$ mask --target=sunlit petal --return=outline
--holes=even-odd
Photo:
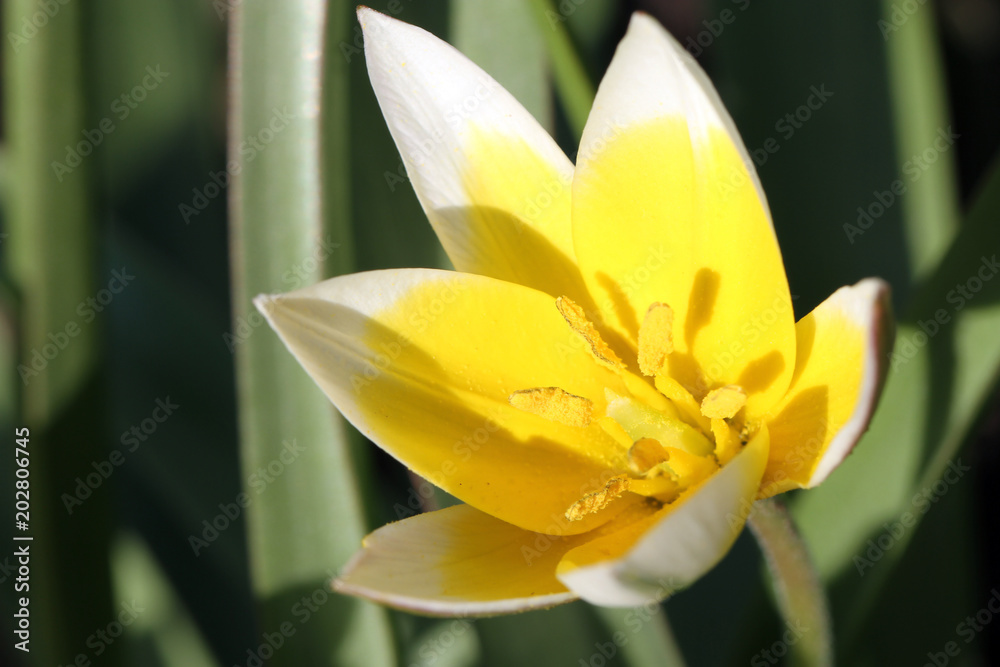
[[[598,513],[567,525],[563,512],[583,495],[601,488],[614,471],[627,469],[627,450],[595,423],[585,428],[570,426],[510,406],[509,397],[517,391],[539,387],[557,387],[572,395],[589,399],[597,413],[604,413],[606,386],[626,391],[620,376],[598,365],[559,313],[552,297],[525,287],[488,278],[445,271],[412,269],[371,272],[337,278],[289,294],[258,299],[258,305],[290,350],[340,410],[363,433],[411,469],[462,500],[498,518],[529,530],[563,534],[584,532],[607,520],[609,513]]]
[[[769,424],[771,435],[771,453],[761,492],[764,497],[794,488],[815,486],[825,479],[847,456],[866,429],[876,405],[886,373],[887,348],[891,345],[892,331],[888,286],[878,279],[866,279],[854,286],[841,288],[797,324],[798,341],[797,366],[792,386],[786,396],[774,409]]]
[[[365,36],[365,52],[373,88],[420,202],[456,269],[527,285],[556,296],[567,295],[580,302],[587,298],[575,261],[570,224],[570,202],[573,165],[539,123],[502,86],[454,48],[426,31],[362,7],[358,14]]]
[[[666,370],[700,400],[709,389],[734,383],[747,391],[747,415],[761,415],[785,393],[794,367],[795,341],[793,312],[781,257],[765,203],[743,145],[707,79],[687,53],[651,17],[636,14],[602,82],[582,140],[573,187],[573,229],[576,252],[585,279],[605,320],[635,345],[644,314],[651,304],[661,302],[673,309],[673,352],[667,358]]]

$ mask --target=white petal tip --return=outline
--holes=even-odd
[[[358,5],[356,8],[356,14],[363,27],[366,20],[373,19],[384,16],[380,13],[364,5]]]
[[[578,596],[569,592],[515,599],[505,599],[484,601],[459,599],[423,598],[390,592],[352,583],[344,578],[350,576],[346,570],[341,576],[333,580],[332,587],[335,592],[361,598],[396,609],[423,616],[460,618],[473,617],[488,617],[518,613],[549,608],[577,600]]]
[[[278,295],[260,294],[253,298],[253,304],[258,311],[270,321],[270,315],[273,310],[275,304],[280,297]]]

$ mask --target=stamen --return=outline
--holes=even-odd
[[[577,521],[588,515],[602,510],[628,490],[630,480],[627,475],[619,475],[610,479],[602,490],[588,494],[571,506],[565,513],[566,518],[571,521]]]
[[[702,431],[707,432],[710,428],[710,420],[702,415],[700,406],[691,393],[676,380],[668,375],[661,374],[655,377],[655,386],[660,393],[671,401],[679,411],[683,411],[689,422],[700,427]]]
[[[613,438],[627,451],[632,445],[634,441],[628,434],[621,425],[612,418],[608,416],[603,416],[593,421],[604,430],[604,432]]]
[[[724,419],[714,418],[711,421],[711,428],[715,438],[715,448],[714,453],[721,466],[726,465],[740,450],[740,439],[731,426]]]
[[[591,322],[587,319],[585,311],[577,304],[565,296],[556,299],[557,308],[571,328],[589,345],[591,352],[597,361],[610,370],[618,372],[626,369],[623,362],[601,337],[599,333]]]
[[[705,417],[714,418],[728,419],[733,417],[746,405],[747,398],[743,389],[738,385],[732,384],[713,390],[706,396],[701,405],[701,412]]]
[[[544,418],[556,422],[575,427],[587,427],[591,422],[593,403],[589,399],[571,394],[557,387],[537,388],[516,391],[509,396],[508,401],[510,405],[518,409]]]
[[[720,468],[711,457],[693,455],[683,450],[668,447],[669,461],[665,464],[673,473],[674,477],[682,489],[687,488],[710,476]]]
[[[638,474],[643,474],[668,459],[669,455],[662,445],[656,440],[652,438],[641,438],[633,444],[628,453],[629,465],[632,471]]]
[[[672,330],[674,315],[669,305],[661,303],[654,303],[648,308],[638,334],[638,360],[641,372],[647,376],[656,376],[662,368],[668,355],[673,351]]]

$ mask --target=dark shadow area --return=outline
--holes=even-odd
[[[720,276],[716,271],[706,268],[701,268],[695,275],[688,301],[684,333],[686,346],[691,349],[700,330],[707,326],[711,321],[718,295],[721,280]]]

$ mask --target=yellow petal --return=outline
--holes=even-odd
[[[365,38],[365,55],[372,85],[417,197],[456,269],[531,286],[555,296],[568,295],[589,307],[576,263],[571,234],[570,202],[573,165],[551,137],[509,92],[456,49],[427,32],[364,7],[358,12]]]
[[[666,370],[700,400],[711,387],[735,383],[747,390],[747,417],[762,415],[785,394],[794,367],[795,341],[793,312],[781,257],[764,200],[754,185],[753,167],[714,92],[684,50],[650,18],[636,15],[602,82],[581,143],[573,185],[573,230],[578,262],[605,322],[615,327],[634,346],[642,317],[651,303],[666,303],[673,309],[673,352],[668,356]]]
[[[484,277],[441,271],[415,269],[372,272],[340,277],[283,296],[258,299],[258,305],[295,356],[344,415],[369,438],[421,476],[482,511],[527,530],[563,534],[586,532],[607,520],[611,513],[594,513],[570,524],[564,511],[583,496],[604,486],[608,470],[627,471],[627,451],[596,423],[584,428],[565,425],[516,409],[507,402],[512,393],[535,387],[555,387],[593,402],[595,415],[606,410],[605,386],[626,391],[620,376],[597,365],[557,310],[552,297],[528,288]]]
[[[828,476],[850,452],[867,427],[884,382],[886,353],[892,342],[892,328],[887,285],[878,279],[866,279],[854,286],[841,288],[798,323],[798,363],[790,392],[773,410],[768,420],[771,437],[771,456],[762,484],[761,497],[768,497],[792,488],[815,486]]]
[[[674,502],[649,517],[635,522],[620,530],[589,541],[567,552],[558,566],[557,576],[569,589],[592,604],[621,607],[643,605],[651,599],[660,599],[690,584],[709,570],[726,554],[741,531],[752,506],[768,456],[768,434],[765,426],[729,464],[704,481],[685,492]],[[611,521],[602,529],[602,533],[618,524]]]
[[[362,550],[348,563],[334,584],[337,591],[367,598],[394,607],[423,614],[454,616],[503,614],[553,606],[576,599],[555,577],[555,568],[564,553],[581,542],[581,538],[551,537],[522,530],[465,505],[456,506],[417,516],[382,527],[365,538]]]

